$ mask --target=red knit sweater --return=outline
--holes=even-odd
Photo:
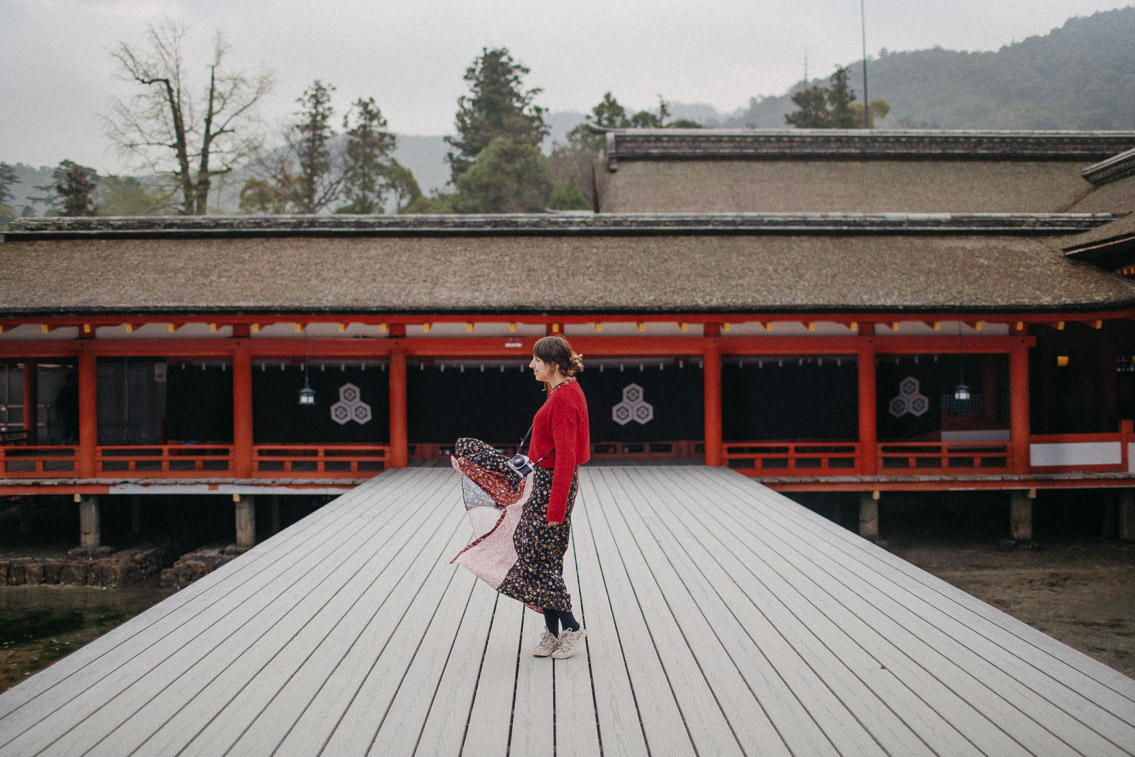
[[[548,523],[562,523],[566,515],[567,502],[576,466],[587,462],[590,456],[589,425],[586,400],[577,380],[557,386],[534,417],[532,437],[528,454],[535,461],[547,454],[547,458],[540,463],[540,467],[554,469],[553,482],[548,505],[547,518]]]

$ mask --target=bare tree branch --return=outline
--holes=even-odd
[[[121,41],[110,53],[118,65],[119,79],[140,86],[131,97],[114,101],[112,117],[104,117],[108,136],[122,152],[132,156],[148,168],[168,174],[182,194],[182,214],[206,214],[212,177],[231,172],[237,163],[253,155],[260,141],[254,106],[273,88],[274,80],[270,70],[250,75],[243,72],[229,73],[224,68],[224,59],[231,49],[218,31],[208,69],[210,78],[195,91],[186,76],[183,45],[187,32],[186,26],[166,18],[149,26],[143,42],[133,45]]]

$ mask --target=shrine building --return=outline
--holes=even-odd
[[[0,241],[0,494],[16,498],[61,493],[80,502],[84,543],[97,544],[99,496],[189,493],[231,496],[246,524],[260,495],[339,492],[388,468],[444,460],[460,435],[515,449],[544,395],[527,366],[536,339],[562,333],[584,357],[594,462],[639,460],[727,466],[783,492],[859,492],[861,533],[878,536],[877,501],[893,492],[988,490],[1005,492],[1013,538],[1032,538],[1032,499],[1049,488],[1107,490],[1122,538],[1135,534],[1135,132],[750,131],[612,130],[595,172],[596,210],[517,215],[18,218]]]

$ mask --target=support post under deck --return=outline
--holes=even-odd
[[[879,537],[879,517],[878,504],[879,492],[860,492],[859,527],[860,536],[871,541],[877,541]]]
[[[79,502],[80,530],[80,547],[84,549],[93,549],[99,547],[101,543],[100,516],[99,502],[97,496],[85,495],[80,497]]]
[[[256,522],[255,515],[255,498],[247,495],[235,495],[234,500],[235,506],[236,540],[238,547],[251,547],[255,545]]]
[[[1033,516],[1032,497],[1029,492],[1019,490],[1010,492],[1010,514],[1011,538],[1015,541],[1027,542],[1033,540]]]
[[[1121,541],[1130,542],[1135,542],[1135,490],[1128,489],[1122,491],[1119,503],[1119,537]]]

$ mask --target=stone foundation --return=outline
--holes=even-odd
[[[180,589],[220,567],[246,550],[238,547],[210,545],[181,556],[171,567],[161,570],[161,588],[166,589]]]
[[[175,545],[170,544],[148,545],[117,551],[105,547],[93,549],[78,549],[70,551],[66,558],[43,558],[29,557],[0,560],[0,584],[13,585],[36,584],[58,584],[115,588],[133,585],[155,574],[172,561],[176,553]]]

